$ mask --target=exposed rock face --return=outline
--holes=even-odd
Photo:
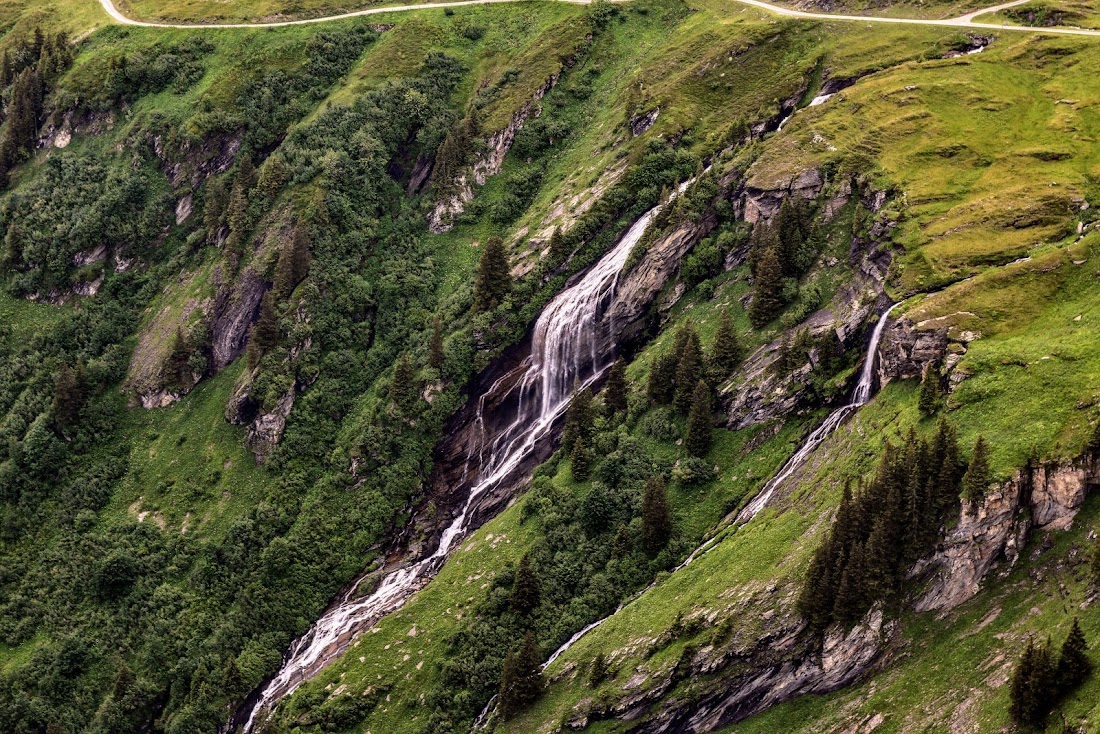
[[[296,387],[293,383],[271,411],[260,415],[250,424],[246,432],[246,443],[255,456],[257,463],[261,464],[265,463],[279,442],[285,429],[287,419],[293,406],[296,395]]]
[[[634,117],[630,121],[630,127],[632,135],[636,137],[644,133],[650,129],[656,121],[660,112],[660,108],[658,107],[652,110]]]
[[[232,285],[220,284],[213,308],[211,326],[212,350],[212,370],[216,372],[222,369],[243,353],[250,327],[257,315],[260,303],[269,286],[253,268],[247,267]]]
[[[980,504],[964,508],[959,521],[930,558],[920,563],[911,573],[914,578],[928,580],[929,587],[914,605],[918,611],[951,609],[978,593],[982,581],[1003,558],[1005,571],[1014,565],[1031,531],[1035,529],[1068,529],[1084,502],[1090,486],[1100,483],[1100,476],[1095,462],[1081,461],[1067,464],[1042,465],[1021,470],[1010,480],[989,492]]]
[[[475,196],[473,185],[483,186],[487,179],[500,171],[506,154],[511,147],[516,135],[528,118],[533,113],[537,116],[540,111],[536,104],[549,91],[556,85],[560,76],[559,72],[550,76],[542,86],[537,89],[531,100],[514,113],[509,125],[491,136],[485,144],[485,149],[468,171],[460,175],[454,183],[453,193],[437,203],[429,216],[429,228],[432,233],[448,232],[453,226],[453,221]]]
[[[918,331],[909,320],[902,318],[891,323],[884,333],[879,349],[879,365],[880,377],[883,383],[895,378],[905,379],[922,376],[925,365],[941,361],[945,356],[948,345],[948,329],[944,327],[930,330]]]

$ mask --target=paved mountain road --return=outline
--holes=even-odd
[[[758,8],[779,16],[835,21],[903,24],[1046,33],[1051,34],[1089,36],[1100,36],[1100,30],[1072,28],[1049,28],[981,23],[973,21],[976,17],[1028,2],[1028,0],[1018,0],[976,10],[952,19],[920,19],[834,14],[803,11],[779,6],[758,0],[731,0],[738,3]],[[100,0],[103,9],[116,23],[133,26],[180,29],[199,28],[264,28],[311,24],[369,15],[436,8],[442,8],[510,2],[520,2],[525,0],[464,0],[396,6],[376,7],[330,16],[293,20],[250,23],[173,23],[135,20],[126,16],[117,9],[112,0]],[[578,4],[589,4],[592,0],[554,0]]]

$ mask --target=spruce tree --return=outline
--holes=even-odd
[[[598,652],[596,656],[591,663],[589,672],[588,683],[589,687],[594,688],[598,686],[606,678],[609,671],[607,662],[602,652]]]
[[[538,647],[533,632],[528,632],[525,636],[522,644],[518,650],[507,654],[503,670],[499,692],[499,704],[501,713],[504,718],[510,718],[537,699],[543,690],[544,684]]]
[[[389,395],[390,399],[400,409],[407,412],[412,409],[418,396],[419,388],[416,379],[416,369],[407,354],[402,354],[395,366],[393,378],[390,387]]]
[[[224,222],[229,200],[229,195],[223,182],[218,178],[211,178],[205,189],[203,220],[208,242],[214,242]]]
[[[475,283],[473,308],[475,312],[486,312],[495,309],[511,293],[512,283],[508,259],[503,240],[498,237],[489,237],[481,256]]]
[[[1030,639],[1027,648],[1013,672],[1010,687],[1010,713],[1018,723],[1034,726],[1041,726],[1056,697],[1055,667],[1051,660],[1050,643],[1038,646]]]
[[[938,367],[934,364],[929,364],[925,370],[921,384],[918,405],[920,412],[926,416],[931,416],[939,409],[940,401],[940,373]]]
[[[510,605],[512,610],[522,615],[530,614],[537,606],[540,598],[540,586],[529,555],[525,553],[520,559],[515,576],[510,597]]]
[[[262,299],[258,319],[252,329],[249,347],[249,365],[254,368],[259,362],[261,358],[277,344],[279,335],[278,322],[272,293],[268,292]]]
[[[1089,675],[1092,669],[1092,664],[1087,655],[1088,645],[1083,632],[1080,627],[1078,619],[1075,617],[1070,631],[1061,648],[1056,670],[1056,679],[1059,692],[1064,695],[1076,689]]]
[[[984,437],[979,436],[974,447],[971,460],[962,481],[962,496],[968,502],[972,503],[980,501],[983,497],[991,479],[989,463],[989,449]]]
[[[564,453],[568,454],[572,451],[577,440],[582,439],[587,442],[591,436],[593,421],[592,397],[588,387],[576,390],[567,409],[565,424],[563,426],[561,443]]]
[[[678,337],[677,364],[675,379],[676,388],[673,399],[673,407],[679,414],[685,414],[690,410],[696,385],[702,376],[703,370],[702,351],[698,334],[690,322],[681,327],[681,333]]]
[[[704,457],[709,452],[712,440],[713,420],[711,398],[711,391],[704,381],[698,380],[692,395],[691,405],[685,430],[684,445],[686,449],[693,457]]]
[[[550,257],[553,262],[564,261],[569,254],[567,249],[568,245],[559,228],[555,227],[549,241],[549,253]]]
[[[291,173],[281,155],[276,154],[269,157],[261,168],[256,185],[256,193],[264,200],[269,201],[275,199],[283,188],[289,181],[291,177]]]
[[[429,349],[429,366],[436,370],[441,369],[444,363],[444,350],[442,321],[439,315],[435,315],[432,324],[432,331]]]
[[[587,481],[589,477],[593,461],[593,456],[591,451],[587,445],[587,438],[583,435],[578,435],[573,442],[571,450],[569,454],[573,478],[577,481]]]
[[[608,377],[603,392],[603,401],[609,413],[626,412],[628,405],[628,388],[626,380],[626,365],[622,359],[617,359],[608,372]]]
[[[81,363],[74,369],[70,368],[67,364],[63,364],[57,378],[52,408],[55,422],[59,431],[64,435],[79,421],[80,414],[83,409],[87,398],[85,369]]]
[[[647,394],[651,401],[660,404],[667,404],[672,401],[675,391],[675,377],[677,369],[677,357],[673,352],[656,355],[651,362],[650,367],[647,386]]]
[[[672,531],[672,519],[671,510],[668,502],[666,483],[662,477],[657,476],[647,480],[643,494],[642,503],[642,540],[645,551],[651,556],[655,555],[666,546],[671,537]]]
[[[288,242],[284,243],[277,263],[273,288],[279,298],[287,298],[308,273],[311,258],[308,232],[304,226],[298,225],[294,229]]]
[[[187,338],[181,327],[177,327],[168,356],[162,367],[161,382],[164,387],[177,389],[189,387],[192,379],[189,363],[191,349]]]
[[[708,360],[708,371],[712,383],[717,384],[727,379],[733,372],[742,360],[742,348],[738,341],[732,320],[727,310],[723,309],[720,318],[719,325],[712,350]]]
[[[783,277],[782,268],[776,247],[771,247],[764,252],[757,267],[757,276],[753,285],[753,295],[749,310],[750,319],[754,327],[761,328],[771,322],[779,313],[783,305],[782,297]]]
[[[1094,425],[1084,447],[1084,452],[1089,458],[1094,459],[1100,457],[1100,419],[1098,419]]]

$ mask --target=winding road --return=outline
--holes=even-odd
[[[759,0],[732,0],[738,3],[754,7],[781,16],[831,21],[866,22],[950,27],[1082,36],[1100,36],[1100,30],[1073,28],[1050,28],[975,22],[975,18],[1028,2],[1030,0],[1018,0],[976,10],[951,19],[925,19],[835,14],[803,11],[775,5]],[[304,19],[251,23],[174,23],[137,20],[127,17],[117,9],[112,0],[100,0],[103,9],[116,23],[133,26],[178,29],[203,28],[268,28],[321,23],[369,15],[438,8],[448,8],[495,3],[523,2],[528,0],[467,0],[394,6],[374,7],[336,15]],[[593,0],[552,0],[576,4],[588,4]]]

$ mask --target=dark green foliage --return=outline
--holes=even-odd
[[[279,335],[279,329],[278,318],[276,314],[273,294],[269,291],[261,300],[258,318],[251,331],[248,349],[249,364],[253,367],[259,364],[260,359],[278,343]]]
[[[596,656],[592,661],[589,668],[588,686],[592,688],[598,687],[606,678],[609,672],[609,665],[602,652],[598,652]]]
[[[1100,532],[1096,532],[1096,538],[1092,541],[1092,545],[1090,557],[1090,573],[1093,586],[1100,586]]]
[[[587,481],[589,478],[594,458],[593,453],[583,435],[579,435],[574,439],[569,455],[572,471],[573,478],[578,481]]]
[[[743,351],[736,334],[732,320],[727,310],[723,309],[720,316],[719,326],[716,334],[714,343],[708,359],[708,376],[712,383],[717,384],[729,378],[740,363],[743,358]]]
[[[431,338],[429,348],[429,356],[428,363],[430,367],[437,370],[442,368],[444,363],[444,352],[442,320],[438,314],[433,317]]]
[[[696,384],[702,376],[703,370],[703,357],[699,337],[692,324],[688,321],[677,333],[675,352],[677,363],[675,378],[675,390],[673,398],[673,409],[682,414],[686,414],[691,408],[693,404],[693,395],[696,388]]]
[[[1061,648],[1058,662],[1056,668],[1056,682],[1060,693],[1064,695],[1074,690],[1087,679],[1092,670],[1092,664],[1087,655],[1088,644],[1076,616],[1070,630]]]
[[[541,668],[541,661],[534,633],[528,632],[524,637],[523,643],[518,650],[508,653],[504,663],[499,692],[499,710],[505,719],[512,717],[536,700],[542,692],[544,684]]]
[[[207,241],[211,243],[215,242],[224,223],[229,201],[229,194],[221,178],[211,177],[208,181],[205,189],[203,219]]]
[[[1084,451],[1089,457],[1094,458],[1100,457],[1100,420],[1097,420],[1093,427],[1085,444]]]
[[[901,447],[888,443],[872,479],[860,482],[854,495],[847,484],[829,535],[816,551],[808,568],[796,607],[814,630],[822,630],[834,623],[855,623],[877,602],[896,602],[901,595],[907,570],[935,544],[945,521],[958,508],[959,476],[957,443],[953,429],[942,420],[933,441],[920,440],[912,430]]]
[[[499,306],[512,290],[512,283],[508,259],[503,240],[498,237],[490,237],[486,243],[480,259],[474,290],[474,310],[481,312],[490,311]]]
[[[773,320],[779,313],[782,308],[783,272],[777,249],[773,246],[764,251],[756,268],[757,275],[753,284],[753,295],[749,310],[750,319],[754,327],[761,328]]]
[[[711,389],[703,380],[699,380],[693,391],[684,439],[684,446],[688,453],[696,457],[705,457],[711,447],[713,422]]]
[[[279,299],[288,297],[294,289],[308,274],[311,257],[308,231],[302,225],[298,225],[293,230],[289,239],[283,246],[280,251],[276,267],[274,283],[274,292]]]
[[[407,354],[402,354],[395,366],[389,392],[389,398],[400,410],[407,413],[413,409],[419,396],[420,386],[417,379],[415,367]]]
[[[103,110],[169,89],[176,93],[184,92],[196,83],[204,74],[204,58],[216,48],[203,36],[193,36],[184,41],[170,44],[159,43],[148,48],[124,53],[106,58],[107,71],[106,82],[102,88],[94,90],[84,90],[78,102],[81,106]]]
[[[678,361],[676,353],[672,351],[656,355],[652,361],[650,367],[647,385],[647,394],[650,400],[659,404],[671,404],[676,388],[676,376]]]
[[[1056,671],[1051,654],[1049,641],[1041,645],[1036,645],[1034,640],[1029,640],[1028,645],[1013,672],[1010,684],[1010,712],[1014,720],[1024,725],[1041,726],[1056,699]]]
[[[941,398],[940,373],[938,366],[930,363],[926,368],[922,379],[918,402],[919,411],[926,416],[934,415],[940,407]]]
[[[565,423],[562,431],[561,446],[564,453],[569,454],[573,451],[576,441],[581,440],[587,443],[591,438],[594,415],[591,392],[586,388],[575,391],[567,410]]]
[[[193,380],[190,368],[191,346],[187,337],[182,328],[177,328],[174,335],[168,356],[162,367],[161,376],[161,384],[168,389],[183,389],[191,386]]]
[[[962,496],[965,501],[972,503],[980,501],[984,496],[991,481],[989,461],[989,447],[983,436],[979,436],[975,444],[970,462],[962,480]]]
[[[55,423],[59,431],[64,435],[77,424],[88,398],[87,374],[84,365],[79,363],[75,369],[63,364],[58,374],[55,389],[52,408]]]
[[[626,412],[628,405],[628,387],[626,379],[626,365],[622,359],[617,359],[609,370],[607,380],[602,393],[604,403],[609,413]]]
[[[275,199],[290,180],[291,172],[280,154],[276,154],[269,157],[260,170],[255,189],[257,195],[264,201],[270,201]]]
[[[515,574],[510,599],[510,603],[512,610],[521,615],[530,614],[539,604],[539,583],[529,554],[524,554],[520,560]]]
[[[668,502],[666,483],[662,477],[658,476],[649,479],[646,483],[642,499],[642,540],[645,551],[650,555],[655,555],[667,545],[672,535],[672,520],[671,509]]]

